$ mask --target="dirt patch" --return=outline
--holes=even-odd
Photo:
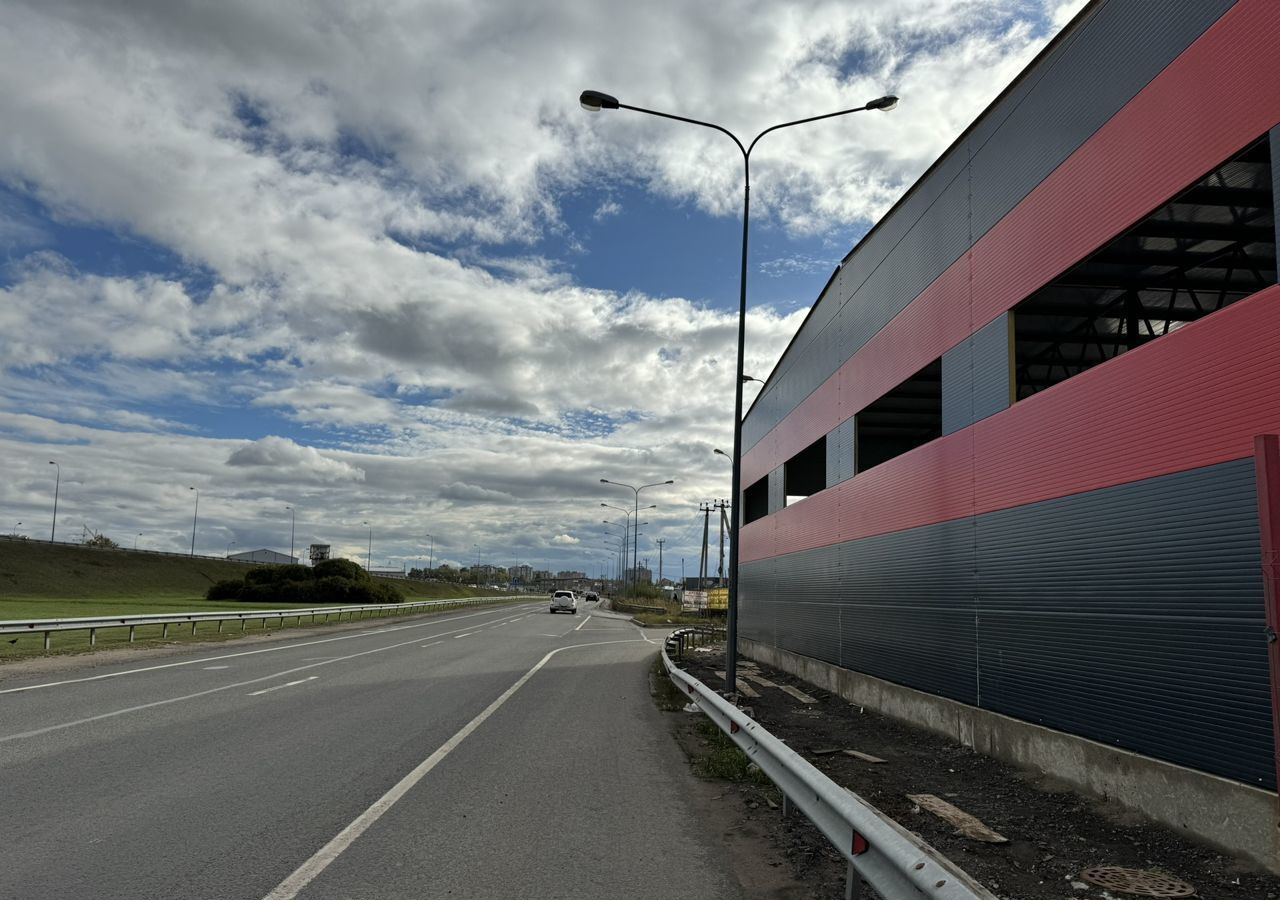
[[[1024,772],[931,733],[866,710],[781,671],[746,661],[738,676],[756,672],[774,686],[755,685],[759,697],[742,700],[754,718],[839,785],[847,787],[937,848],[998,896],[1010,900],[1122,900],[1139,896],[1106,891],[1081,879],[1081,872],[1094,866],[1116,866],[1157,872],[1192,885],[1204,900],[1280,900],[1280,877],[1193,841],[1116,805],[1080,796],[1042,774]],[[958,835],[955,828],[907,796],[931,794],[972,815],[1007,839],[1007,843],[987,843]],[[687,653],[683,665],[710,686],[723,685],[721,653]],[[827,842],[814,828],[795,829],[771,811],[767,820],[800,840],[810,833],[820,845],[808,851],[820,860]],[[805,704],[780,688],[799,688],[818,702]],[[815,892],[829,889],[827,870],[819,865]],[[870,761],[844,752],[851,749],[884,762]]]

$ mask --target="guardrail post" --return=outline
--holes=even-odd
[[[191,635],[195,635],[198,622],[193,620],[191,626]]]
[[[91,647],[96,645],[96,628],[89,628],[89,642]]]
[[[791,802],[787,794],[784,792],[782,796],[782,816],[784,819],[790,817],[791,813]]]
[[[241,629],[242,633],[245,632],[247,625],[247,618],[242,618],[241,621],[242,628]]]
[[[223,631],[224,620],[218,619],[218,626],[217,633],[221,634]]]
[[[167,638],[169,623],[165,622],[162,626],[162,639]]]
[[[852,863],[848,863],[845,892],[844,894],[845,900],[857,900],[861,893],[861,880],[857,872]]]
[[[47,652],[50,648],[50,632],[46,631],[45,630],[44,634],[43,647]]]
[[[131,644],[135,639],[135,632],[136,626],[130,624],[129,629],[129,635],[128,640]]]

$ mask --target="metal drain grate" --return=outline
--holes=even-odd
[[[1112,891],[1149,897],[1166,898],[1183,898],[1195,896],[1196,891],[1193,886],[1167,875],[1157,872],[1114,866],[1099,866],[1088,869],[1081,873],[1081,877],[1086,881]]]

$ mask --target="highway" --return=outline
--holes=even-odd
[[[687,764],[648,695],[648,670],[660,639],[623,619],[595,615],[593,605],[575,616],[551,615],[541,602],[381,622],[352,630],[312,629],[275,642],[195,646],[176,655],[112,662],[107,654],[55,674],[0,672],[0,770],[4,815],[0,817],[0,898],[318,900],[421,898],[728,898],[741,896],[724,855],[686,801]]]

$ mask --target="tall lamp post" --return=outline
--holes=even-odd
[[[632,510],[601,502],[601,506],[617,510],[624,513],[624,535],[622,541],[622,559],[620,571],[619,586],[619,592],[621,593],[624,587],[627,556],[627,546],[630,536],[630,526]]]
[[[133,549],[136,551],[137,549],[138,539],[144,534],[140,532],[135,535],[135,540]]]
[[[625,487],[633,490],[635,497],[635,504],[634,509],[638,523],[639,503],[639,493],[643,490],[650,487],[675,484],[673,480],[636,486],[612,481],[602,478],[601,483]],[[638,576],[638,562],[637,558],[638,544],[638,528],[633,534],[632,562],[633,568],[633,590],[637,586]]]
[[[229,552],[231,546],[235,546],[237,542],[235,541],[230,541],[227,545],[224,556],[229,559]]]
[[[198,516],[199,490],[189,485],[189,490],[195,492],[195,503],[193,517],[193,530],[190,556],[194,557],[194,552],[196,539]]]
[[[56,469],[55,494],[53,509],[53,519],[51,527],[51,536],[50,541],[54,543],[56,532],[56,518],[60,485],[60,465],[55,461],[50,460],[49,464],[54,465]]]
[[[369,527],[368,548],[366,567],[366,571],[371,573],[371,558],[372,536],[372,529],[371,524],[367,521],[363,521],[362,524]]]
[[[589,112],[597,112],[603,109],[625,109],[713,129],[727,135],[741,152],[744,164],[744,195],[740,279],[740,299],[738,323],[733,452],[732,459],[732,501],[736,511],[741,508],[742,413],[744,374],[744,357],[750,193],[750,153],[765,134],[787,127],[868,110],[889,111],[897,105],[898,98],[890,95],[873,100],[863,106],[782,123],[768,128],[756,135],[746,147],[736,135],[717,124],[620,103],[614,96],[587,89],[580,94],[580,105]],[[730,571],[729,575],[726,656],[726,688],[728,693],[736,695],[738,558],[739,550],[737,519],[739,515],[735,510],[735,526],[730,532]]]
[[[430,534],[426,534],[430,542],[429,561],[428,571],[432,571],[434,567],[433,563],[434,553],[434,537]]]
[[[291,563],[294,562],[295,532],[296,520],[296,510],[291,506],[286,506],[286,510],[291,511],[291,530],[290,557]]]

